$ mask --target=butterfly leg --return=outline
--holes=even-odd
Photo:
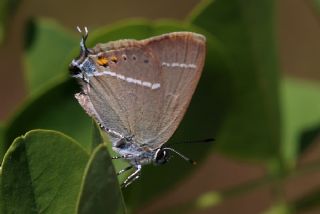
[[[127,167],[123,169],[118,172],[117,171],[117,175],[119,175],[131,169],[132,168],[134,167],[131,165],[129,166],[127,166]]]
[[[124,156],[114,156],[116,157],[111,157],[112,160],[117,159],[122,159],[126,157]]]
[[[121,156],[117,156],[111,157],[112,160],[119,159],[127,159],[133,156],[131,155],[123,155]]]
[[[136,167],[136,171],[131,174],[122,184],[121,187],[124,188],[128,186],[134,181],[139,178],[141,170],[141,165],[137,165]]]

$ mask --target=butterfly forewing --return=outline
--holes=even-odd
[[[98,112],[99,115],[103,115],[103,125],[126,136],[133,136],[136,142],[140,142],[149,136],[155,135],[151,130],[156,121],[160,119],[161,115],[157,114],[157,109],[161,102],[161,92],[159,86],[161,83],[159,82],[161,73],[158,64],[150,53],[144,50],[146,48],[138,43],[136,45],[125,49],[114,50],[105,52],[104,56],[108,58],[115,57],[118,59],[116,63],[110,63],[107,68],[100,68],[102,71],[109,70],[111,75],[96,76],[90,79],[90,84],[97,88],[90,91],[88,94],[94,106],[107,107],[106,109],[112,109],[112,111]],[[118,121],[110,120],[110,118],[117,118]],[[145,132],[142,138],[142,132]]]

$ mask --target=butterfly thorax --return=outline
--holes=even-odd
[[[168,158],[166,152],[161,148],[154,149],[142,144],[136,143],[135,143],[133,139],[126,139],[122,140],[117,142],[118,143],[113,142],[113,150],[122,156],[126,160],[130,162],[134,166],[152,164],[158,165],[166,163]]]
[[[154,157],[156,152],[157,151],[150,148],[141,146],[139,145],[141,144],[134,143],[132,139],[128,140],[129,139],[124,139],[113,143],[113,150],[119,154],[123,157],[133,165],[143,165],[150,164],[154,161]]]

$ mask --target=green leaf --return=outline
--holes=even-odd
[[[86,168],[82,185],[80,198],[79,200],[77,213],[85,214],[94,213],[125,213],[125,207],[121,191],[119,185],[117,177],[109,153],[108,153],[106,145],[100,144],[94,151],[91,156]]]
[[[5,135],[5,143],[2,147],[3,151],[6,151],[15,137],[21,135],[29,130],[38,128],[45,129],[51,129],[63,132],[75,139],[89,152],[91,149],[91,120],[77,102],[73,95],[80,90],[78,85],[73,80],[69,80],[57,84],[46,92],[30,98],[18,113],[8,123]]]
[[[274,1],[270,0],[218,0],[214,1],[204,0],[189,18],[190,22],[206,30],[216,37],[223,45],[227,54],[230,71],[223,75],[231,80],[217,89],[220,93],[224,94],[224,100],[227,104],[225,113],[223,116],[224,125],[220,128],[217,138],[218,149],[226,154],[241,158],[266,162],[271,159],[279,158],[280,138],[280,125],[278,87],[278,69],[275,51],[274,28]],[[230,89],[229,95],[225,92],[224,88]],[[218,106],[220,102],[216,102]]]
[[[59,78],[68,76],[66,60],[72,50],[77,46],[79,39],[76,38],[52,20],[42,19],[38,19],[36,20],[30,20],[27,26],[25,44],[25,55],[24,59],[25,71],[25,76],[27,85],[27,89],[30,94],[44,87],[49,83],[55,82]]]
[[[5,213],[74,213],[76,208],[77,197],[79,193],[81,184],[81,179],[87,162],[89,158],[88,154],[72,139],[58,132],[42,130],[35,130],[29,132],[25,135],[16,139],[6,154],[2,168],[2,179],[1,186],[5,208],[4,209]]]
[[[105,143],[104,142],[104,139],[101,132],[102,131],[97,123],[93,120],[92,121],[92,140],[91,151],[94,151],[95,148],[101,144]]]
[[[299,156],[299,152],[300,148],[306,149],[307,146],[311,144],[312,137],[309,142],[302,138],[308,131],[314,129],[315,133],[313,134],[319,136],[320,114],[320,89],[319,84],[315,83],[316,82],[305,81],[289,78],[285,78],[282,82],[281,88],[282,96],[281,102],[282,100],[283,130],[283,142],[282,152],[288,166],[292,168],[295,164],[296,161]]]
[[[15,9],[16,9],[20,2],[20,0],[1,0],[0,3],[0,44],[2,43],[5,37],[5,33],[8,22],[10,18],[13,14]]]

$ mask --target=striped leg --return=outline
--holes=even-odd
[[[136,171],[131,174],[122,184],[121,187],[124,188],[128,186],[134,181],[139,178],[141,170],[141,165],[137,165],[139,166],[136,166]]]

